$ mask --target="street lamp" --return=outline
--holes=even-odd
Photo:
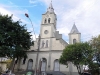
[[[26,13],[25,12],[25,16],[30,20],[33,30],[35,37],[36,40],[36,37],[33,24],[28,14]]]
[[[38,58],[39,52],[40,40],[40,36],[39,34],[38,44],[37,42],[38,47],[36,59],[35,70],[35,74],[33,75],[37,75],[37,68]],[[32,26],[35,37],[36,40],[36,37],[34,29],[33,24],[28,14],[26,12],[25,15],[28,19],[29,18],[30,21]]]

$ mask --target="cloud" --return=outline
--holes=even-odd
[[[13,14],[13,17],[12,17],[14,21],[17,21],[20,20],[20,17],[18,17],[18,15],[20,13],[20,14],[22,13],[21,11],[15,12],[10,10],[7,10],[7,9],[0,7],[0,12],[2,15],[8,15],[11,16]],[[26,22],[23,18],[21,21],[24,21],[25,23],[28,23],[28,22]],[[20,12],[18,13],[18,12]],[[23,14],[25,14],[23,13]],[[12,13],[13,12],[13,13]],[[17,13],[17,14],[16,14]]]
[[[32,37],[31,35],[31,39],[35,41],[36,39],[36,37],[37,39],[39,35],[37,34],[31,33]]]
[[[0,8],[0,13],[4,15],[6,14],[11,15],[11,12],[6,10],[7,9],[5,9],[1,7]]]
[[[30,13],[28,9],[22,7],[29,7],[27,6],[18,6],[14,4],[14,3],[9,1],[9,3],[12,5],[2,4],[0,2],[0,13],[3,15],[7,15],[7,13],[10,17],[13,13],[13,17],[12,17],[14,21],[18,21],[18,20],[22,21],[22,24],[20,25],[24,24],[28,24],[26,26],[29,32],[32,32],[31,35],[32,33],[32,37],[30,37],[34,40],[39,36],[35,33],[37,35],[34,35],[33,29],[30,21],[28,21],[30,20],[25,17],[25,13]],[[38,24],[36,24],[33,22],[32,22],[34,26],[35,24],[34,28],[36,25]],[[32,6],[34,6],[33,4]],[[32,3],[32,0],[31,1]],[[36,36],[36,37],[35,38],[35,36]]]
[[[100,12],[99,14],[100,10],[100,0],[79,0],[81,1],[77,0],[54,0],[52,3],[55,10],[55,12],[57,15],[57,28],[60,32],[61,33],[67,37],[65,38],[68,38],[68,34],[70,31],[75,21],[75,23],[78,29],[81,33],[82,37],[82,41],[86,41],[90,39],[91,38],[93,37],[91,36],[95,36],[100,34],[99,31],[100,33],[100,24],[99,26],[100,22]],[[50,2],[49,0],[40,0],[43,2],[47,5],[47,7],[49,6]],[[60,6],[59,4],[60,2]]]
[[[34,4],[38,2],[38,0],[29,0],[29,3]]]
[[[31,22],[26,21],[25,17],[25,13],[29,13],[28,9],[20,7],[21,6],[18,6],[11,2],[8,2],[12,5],[11,6],[4,4],[0,4],[0,13],[3,15],[7,15],[7,13],[10,17],[13,13],[13,20],[16,21],[20,20],[25,23],[29,24]]]
[[[3,15],[7,15],[11,16],[13,13],[12,12],[7,10],[4,8],[0,7],[0,13]],[[20,19],[16,16],[14,15],[13,15],[13,20],[15,21]]]
[[[100,0],[53,0],[52,2],[55,12],[57,15],[57,31],[58,29],[60,33],[64,35],[64,38],[68,38],[68,34],[70,31],[74,23],[74,21],[78,29],[81,33],[82,37],[82,41],[86,41],[90,39],[92,36],[96,36],[100,34],[100,24],[99,26],[100,22]],[[11,5],[11,6],[4,5],[0,4],[0,13],[5,14],[10,14],[8,15],[14,14],[14,16],[13,16],[15,20],[17,20],[22,19],[20,20],[27,24],[30,24],[29,20],[25,19],[25,18],[24,14],[27,13],[32,13],[27,9],[23,9],[23,7],[32,7],[36,5],[36,3],[41,3],[45,5],[47,9],[49,5],[51,0],[29,0],[30,6],[18,6],[13,4],[15,3],[9,2]],[[38,25],[36,25],[36,23],[32,23],[35,24],[36,26],[40,26]],[[43,10],[45,10],[44,8]],[[13,7],[15,8],[12,8]]]

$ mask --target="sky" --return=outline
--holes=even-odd
[[[62,34],[64,40],[68,42],[69,40],[68,33],[70,32],[73,25],[75,23],[76,26],[81,34],[81,41],[84,42],[89,40],[93,37],[98,36],[100,33],[100,0],[52,0],[52,3],[54,10],[57,16],[57,32],[58,30],[60,34]],[[51,1],[51,0],[0,0],[0,13],[4,15],[8,14],[10,17],[13,13],[13,20],[16,21],[20,20],[22,21],[22,25],[25,24],[26,24],[26,29],[27,27],[28,31],[31,31],[34,37],[33,30],[30,20],[26,17],[25,18],[25,14],[26,12],[29,16],[31,20],[34,27],[34,30],[37,38],[40,32],[41,21],[42,15],[43,14],[47,11],[47,7],[48,8]]]

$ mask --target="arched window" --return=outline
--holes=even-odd
[[[48,23],[50,23],[50,17],[48,20]]]
[[[47,19],[45,17],[44,23],[47,23]]]
[[[46,49],[48,46],[48,40],[46,40]]]
[[[75,44],[76,43],[76,39],[73,39],[73,44]]]
[[[31,59],[29,59],[27,67],[28,70],[32,70],[33,64],[33,60]]]
[[[41,70],[42,72],[47,70],[46,69],[47,62],[46,58],[42,58],[41,61]]]
[[[54,62],[54,71],[59,71],[60,67],[59,64],[59,60],[57,58]]]

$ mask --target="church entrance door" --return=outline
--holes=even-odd
[[[58,59],[54,61],[54,71],[59,71],[60,67],[59,66],[59,60]]]
[[[33,64],[33,60],[31,59],[29,59],[27,68],[28,70],[32,70]]]
[[[42,60],[41,71],[46,71],[46,59],[44,57]]]

